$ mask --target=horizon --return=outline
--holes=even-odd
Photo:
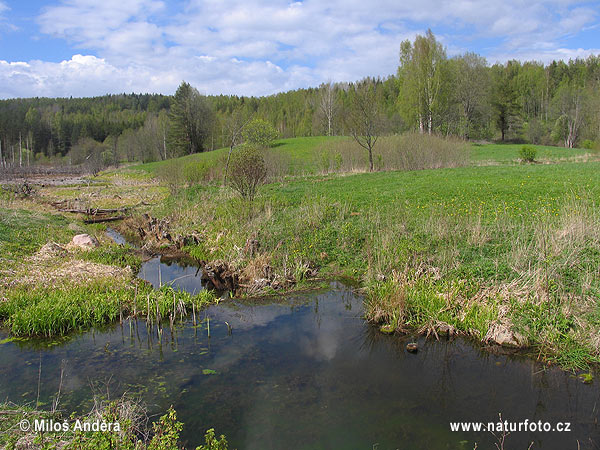
[[[396,73],[400,43],[431,29],[451,57],[470,51],[485,57],[489,65],[515,60],[548,63],[554,60],[568,61],[600,54],[597,32],[600,8],[598,2],[564,0],[531,2],[525,6],[518,1],[504,3],[461,1],[449,3],[433,1],[398,5],[386,0],[365,6],[357,2],[319,4],[312,0],[292,2],[254,0],[250,3],[233,0],[229,2],[134,0],[125,3],[111,0],[98,4],[89,0],[67,0],[24,2],[0,0],[0,99],[43,97],[56,98],[82,98],[133,93],[172,95],[184,79],[205,95],[267,96],[303,88],[314,88],[325,82],[350,83],[366,77],[385,78]]]

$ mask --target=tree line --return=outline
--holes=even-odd
[[[153,161],[224,147],[232,147],[232,137],[249,118],[259,118],[271,124],[281,138],[318,135],[352,135],[357,131],[351,126],[354,107],[362,102],[376,114],[378,133],[395,134],[410,130],[431,134],[458,136],[467,139],[529,142],[536,144],[559,144],[567,147],[596,145],[600,139],[600,56],[550,63],[510,61],[491,65],[480,55],[468,53],[449,58],[440,42],[429,30],[425,35],[400,43],[398,73],[386,78],[369,78],[353,83],[323,83],[319,87],[302,89],[261,97],[226,95],[206,96],[184,81],[173,96],[154,94],[126,94],[87,98],[36,98],[0,100],[0,166],[20,166],[48,161],[81,164],[87,161],[99,165],[138,160]],[[362,99],[361,89],[370,91],[367,99]]]

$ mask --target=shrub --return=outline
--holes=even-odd
[[[256,147],[265,148],[270,147],[275,139],[277,138],[278,134],[275,128],[269,123],[261,119],[256,119],[245,125],[243,132],[244,141]]]
[[[414,133],[407,133],[402,135],[388,136],[381,137],[377,143],[378,151],[374,161],[377,166],[377,170],[415,170],[463,166],[469,164],[469,154],[468,149],[464,141],[454,138],[445,138]],[[350,139],[340,140],[333,142],[327,143],[327,147],[323,147],[320,152],[319,167],[325,172],[343,172],[362,171],[368,169],[368,160],[363,148]]]
[[[521,161],[526,162],[534,162],[537,155],[537,151],[534,147],[525,145],[524,147],[523,145],[519,151],[519,154]]]
[[[256,195],[259,186],[263,184],[266,178],[267,170],[264,157],[256,147],[249,145],[244,145],[232,155],[230,165],[229,185],[235,190],[245,199],[252,201]]]
[[[582,148],[586,149],[591,150],[595,149],[595,142],[589,139],[587,139],[582,142]]]

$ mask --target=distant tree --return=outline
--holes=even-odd
[[[380,104],[376,100],[375,95],[375,86],[367,82],[363,82],[357,85],[351,98],[351,102],[345,116],[346,126],[353,138],[359,145],[367,150],[369,161],[369,171],[374,171],[373,150],[381,133],[383,120]]]
[[[413,44],[408,40],[401,43],[400,52],[400,65],[398,71],[398,77],[400,85],[400,103],[405,106],[404,111],[411,121],[416,117],[420,133],[426,132],[432,134],[434,123],[434,116],[440,108],[439,100],[444,76],[444,66],[446,59],[446,53],[444,48],[436,39],[432,32],[428,30],[425,36],[418,35]]]
[[[335,87],[330,80],[326,83],[323,83],[319,88],[318,110],[320,114],[324,119],[326,123],[327,136],[332,136],[332,128],[336,114],[339,108],[339,104]]]
[[[173,99],[169,116],[171,125],[169,132],[169,144],[173,149],[175,155],[191,154],[204,151],[205,147],[205,143],[210,132],[214,118],[214,113],[205,97],[188,83],[182,82],[178,88]]]
[[[553,130],[552,135],[555,140],[561,140],[566,148],[571,148],[575,147],[585,120],[584,92],[583,88],[577,86],[572,83],[564,83],[559,87],[553,100],[554,105],[558,116]]]
[[[520,65],[519,61],[509,61],[505,66],[497,64],[492,67],[492,96],[491,103],[493,110],[496,125],[501,134],[501,140],[504,141],[509,130],[516,130],[520,127],[521,119],[520,114],[521,110],[517,100],[517,92],[515,89],[515,81]]]
[[[277,130],[268,122],[262,119],[255,119],[243,126],[243,135],[244,141],[257,147],[266,148],[270,147],[278,135]]]
[[[453,70],[453,90],[452,94],[453,100],[458,104],[462,134],[467,140],[471,135],[473,130],[484,125],[489,103],[489,80],[486,59],[474,53],[466,53],[451,60]]]

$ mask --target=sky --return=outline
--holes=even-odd
[[[400,42],[431,29],[451,57],[469,51],[485,56],[490,64],[514,59],[547,62],[600,54],[600,2],[564,0],[543,1],[533,0],[329,0],[282,1],[278,0],[0,0],[0,98],[31,97],[82,97],[124,92],[173,94],[183,79],[205,94],[268,95],[293,89],[316,86],[327,81],[355,81],[367,76],[387,77],[397,71]]]

